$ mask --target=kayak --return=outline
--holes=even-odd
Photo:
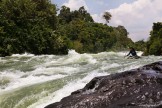
[[[128,56],[127,59],[138,59],[142,57],[139,56]]]

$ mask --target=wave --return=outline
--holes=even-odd
[[[19,105],[26,102],[26,98],[35,98],[39,97],[39,100],[35,102],[35,101],[31,102],[31,106],[25,106],[31,108],[42,108],[46,105],[60,100],[63,97],[68,95],[72,92],[83,87],[93,78],[97,76],[109,75],[109,74],[121,72],[142,66],[149,63],[156,61],[162,60],[162,56],[147,56],[137,60],[133,59],[125,59],[124,56],[128,53],[127,51],[115,52],[103,52],[95,54],[90,54],[86,53],[80,54],[73,50],[69,50],[68,54],[59,56],[60,55],[42,55],[36,56],[32,54],[24,53],[26,54],[16,54],[9,57],[0,58],[0,83],[3,82],[3,84],[0,90],[0,96],[6,97],[7,92],[14,93],[15,90],[22,90],[22,88],[33,86],[30,88],[34,91],[39,91],[39,93],[30,95],[22,98],[22,101],[16,105],[20,106]],[[38,86],[40,83],[44,87],[54,88],[51,93],[51,89],[44,91],[39,90],[41,89],[34,86]],[[137,51],[137,55],[141,56],[143,52]],[[5,100],[5,98],[0,97],[0,100]],[[19,98],[18,96],[14,95],[14,98]],[[0,102],[0,105],[4,104]]]
[[[28,57],[32,57],[36,55],[32,54],[26,52],[23,54],[13,54],[10,56],[15,57],[25,57],[23,56]]]
[[[28,107],[29,108],[43,108],[48,105],[54,102],[57,102],[61,100],[62,98],[71,94],[71,92],[75,91],[84,87],[91,79],[95,77],[100,76],[109,75],[106,73],[101,73],[94,71],[92,71],[92,72],[88,74],[88,75],[81,79],[77,79],[68,83],[68,84],[64,86],[59,90],[51,94],[50,95],[50,96],[43,98],[39,101],[38,102],[33,104]]]

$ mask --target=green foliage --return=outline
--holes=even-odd
[[[110,18],[111,20],[112,14],[111,16],[110,12],[104,12],[103,17],[106,21],[108,24],[109,22]]]
[[[57,36],[57,37],[53,35],[53,31],[56,30],[57,25],[56,6],[52,4],[51,4],[49,0],[2,0],[0,3],[0,47],[0,52],[1,56],[12,55],[10,54],[17,53],[22,53],[27,52],[35,54],[57,54],[59,50],[61,50],[64,46],[64,45],[63,41],[56,42],[57,40],[61,40],[59,36]],[[55,47],[58,46],[57,48]]]
[[[145,40],[140,40],[136,42],[135,41],[134,47],[136,50],[141,51],[146,51],[146,42],[143,41]]]
[[[162,39],[158,40],[160,39],[156,39],[156,41],[155,39],[151,45],[150,44],[149,50],[149,54],[154,55],[158,55],[162,54]]]
[[[116,41],[113,46],[113,50],[121,51],[126,50],[127,50],[129,46],[133,46],[134,45],[133,41],[129,38],[128,37],[128,33],[124,26],[119,25],[118,27],[114,28],[115,33],[113,34],[115,38],[116,36]]]
[[[70,23],[69,22],[73,19],[71,19],[71,15],[70,8],[65,6],[62,6],[60,12],[59,17],[58,15],[59,19],[59,23],[62,24]]]
[[[59,16],[58,14],[59,19],[59,23],[61,24],[65,24],[69,23],[74,20],[78,19],[88,22],[94,22],[92,18],[88,12],[87,12],[83,6],[78,9],[80,10],[76,10],[71,12],[69,7],[63,6],[62,5],[60,12]]]
[[[149,41],[148,41],[146,46],[147,48],[145,52],[145,54],[158,55],[162,55],[162,23],[160,22],[156,23],[153,24],[153,29],[150,33],[151,37],[150,37]]]
[[[128,34],[124,27],[113,28],[106,25],[97,23],[87,22],[81,19],[74,19],[76,20],[72,20],[70,23],[63,25],[59,26],[58,31],[60,33],[65,37],[68,38],[66,42],[70,46],[67,46],[69,50],[70,49],[74,49],[79,52],[82,53],[87,52],[91,53],[95,53],[103,51],[115,50],[121,50],[126,48],[128,44],[134,43],[127,37],[127,33]]]
[[[132,40],[127,37],[128,33],[126,29],[122,26],[114,27],[108,26],[105,24],[95,23],[89,13],[85,9],[84,7],[80,7],[79,9],[71,12],[69,7],[63,6],[60,10],[59,14],[57,15],[56,5],[52,4],[49,0],[2,0],[0,3],[0,56],[5,56],[10,55],[14,53],[22,53],[26,52],[36,54],[67,54],[68,49],[74,49],[78,52],[83,53],[87,52],[90,53],[95,53],[103,51],[118,50],[122,50],[126,48],[129,44],[133,44]],[[111,15],[107,13],[105,17],[106,21],[108,21],[111,19]]]

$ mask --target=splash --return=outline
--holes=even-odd
[[[16,107],[14,108],[19,108],[19,106],[23,104],[24,108],[42,108],[47,105],[54,102],[60,101],[60,99],[68,95],[72,92],[78,89],[83,88],[93,77],[107,75],[132,69],[157,61],[162,60],[162,56],[147,56],[140,59],[125,59],[124,57],[128,52],[124,51],[120,52],[103,52],[96,54],[90,54],[86,53],[82,54],[77,53],[75,50],[69,50],[68,55],[61,56],[53,55],[46,55],[34,56],[36,55],[26,53],[21,55],[19,54],[15,54],[10,57],[6,57],[0,58],[0,107],[5,108],[7,107],[2,103],[10,103],[11,108]],[[20,90],[25,97],[21,97],[19,94]],[[143,53],[139,51],[137,53],[140,57]],[[10,100],[10,98],[15,98],[15,100]],[[30,91],[25,90],[30,88]],[[16,101],[19,99],[19,102]]]

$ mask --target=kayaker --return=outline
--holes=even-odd
[[[137,54],[134,48],[132,47],[128,48],[130,49],[129,54],[128,52],[127,56],[136,57],[137,57]]]

